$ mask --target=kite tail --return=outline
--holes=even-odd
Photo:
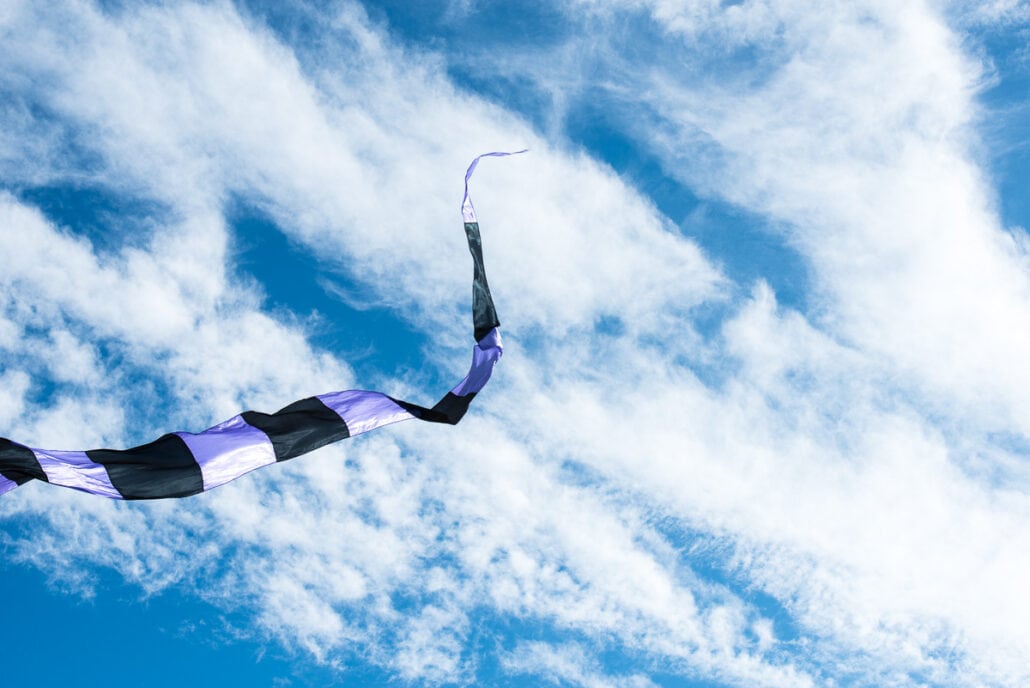
[[[465,378],[430,409],[374,391],[354,390],[332,392],[299,400],[272,414],[247,411],[199,433],[179,432],[167,434],[148,444],[124,450],[101,449],[82,451],[46,450],[28,447],[0,437],[0,495],[34,479],[114,499],[132,500],[186,497],[217,487],[263,466],[291,459],[326,445],[387,425],[412,419],[456,425],[466,413],[473,398],[486,384],[503,351],[497,314],[487,280],[477,217],[469,195],[468,183],[481,157],[513,155],[517,153],[491,152],[475,158],[467,169],[462,209],[466,236],[473,261],[473,323],[475,342],[471,367]]]

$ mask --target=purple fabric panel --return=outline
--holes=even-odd
[[[50,483],[59,485],[114,499],[122,499],[121,494],[114,488],[104,467],[91,461],[84,451],[73,451],[45,450],[31,448]]]
[[[503,343],[499,328],[494,327],[477,342],[477,346],[484,349],[491,348],[495,348],[503,350]]]
[[[490,379],[494,366],[504,352],[498,328],[494,328],[481,339],[473,349],[473,360],[468,375],[451,392],[457,396],[463,396],[480,391]]]
[[[186,444],[201,467],[205,491],[220,486],[251,471],[276,462],[273,446],[265,433],[247,423],[239,415],[200,433],[180,432],[176,433]]]
[[[2,495],[9,491],[14,489],[18,486],[16,482],[10,480],[3,476],[0,476],[0,495]]]
[[[462,213],[464,222],[469,223],[477,222],[477,217],[469,195],[469,181],[475,170],[480,159],[484,157],[500,157],[520,154],[528,151],[528,148],[523,150],[512,152],[491,152],[479,155],[473,160],[467,169],[465,177],[465,187],[462,205]]]
[[[413,415],[399,406],[384,394],[377,392],[357,390],[347,390],[317,396],[323,403],[334,411],[345,421],[351,437],[392,423],[413,419]]]

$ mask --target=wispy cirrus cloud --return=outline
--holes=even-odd
[[[771,542],[821,513],[826,520],[801,539],[822,551],[802,586],[798,609],[826,617],[816,624],[851,627],[840,638],[866,637],[869,628],[882,629],[876,649],[900,664],[934,666],[929,675],[946,685],[957,668],[1019,682],[1012,638],[1020,635],[1022,611],[1004,612],[1015,592],[978,585],[975,604],[952,604],[963,580],[1015,580],[1025,564],[1015,551],[1004,565],[988,554],[1022,531],[1025,473],[1016,467],[1020,449],[995,442],[994,432],[1026,434],[1026,384],[1014,370],[1026,370],[1028,298],[1025,235],[1001,225],[977,155],[975,95],[980,72],[941,19],[925,8],[850,4],[812,9],[789,3],[745,3],[726,8],[706,3],[628,3],[623,7],[588,5],[593,13],[580,32],[616,83],[609,89],[591,82],[590,98],[604,94],[642,146],[649,147],[669,171],[703,194],[732,201],[771,219],[781,236],[806,258],[815,276],[809,328],[796,313],[780,311],[760,288],[754,304],[724,326],[727,349],[747,366],[729,389],[751,392],[729,406],[737,411],[757,404],[763,415],[735,429],[719,426],[719,440],[759,435],[759,454],[773,449],[775,466],[758,473],[762,482],[744,496],[730,485],[755,472],[756,464],[722,475],[707,493],[728,495],[727,514],[772,496],[766,480],[784,478],[786,493],[810,506],[808,516],[779,503],[743,519],[733,530],[746,533],[773,514],[792,514],[760,539]],[[926,655],[899,656],[890,646],[908,635],[919,647],[976,645],[970,665],[949,666]],[[628,46],[640,39],[616,31],[644,14],[671,57],[658,67]],[[720,71],[718,83],[699,71],[713,56],[746,47],[764,59],[742,59],[738,73]],[[524,55],[515,62],[520,72],[539,75],[541,88],[567,88],[564,72]],[[966,560],[969,547],[985,546],[972,568],[951,579],[956,555]],[[778,559],[763,547],[744,556],[759,572]],[[666,474],[660,483],[679,486],[697,481],[696,473],[684,471],[678,480]],[[737,447],[718,456],[721,463],[750,454]],[[795,559],[772,579],[789,580],[798,567]],[[706,495],[691,493],[683,508],[695,508]],[[784,427],[799,431],[785,436],[803,445],[781,445]],[[770,437],[756,434],[755,426],[779,431]],[[610,37],[609,50],[597,49],[599,37]],[[840,508],[854,515],[831,524]],[[654,454],[675,455],[672,442]],[[805,444],[819,456],[805,461]],[[805,468],[790,476],[792,460]],[[819,604],[807,598],[821,588]]]
[[[506,135],[491,120],[497,111],[448,89],[438,75],[419,89],[394,61],[400,60],[351,8],[338,15],[338,30],[357,39],[367,72],[317,90],[271,36],[226,8],[153,8],[107,15],[83,5],[69,5],[55,17],[34,15],[28,6],[10,58],[9,72],[48,76],[47,88],[15,91],[21,98],[41,100],[49,117],[94,156],[88,182],[110,192],[156,201],[157,226],[103,260],[88,239],[60,230],[15,196],[5,199],[9,222],[19,233],[5,248],[23,262],[5,278],[10,302],[49,310],[52,318],[35,324],[49,332],[68,322],[86,341],[115,341],[127,352],[134,381],[156,380],[150,404],[167,389],[198,404],[182,420],[208,420],[239,404],[269,405],[326,381],[349,385],[347,368],[302,344],[303,333],[258,311],[255,296],[233,283],[223,205],[230,194],[245,195],[301,240],[342,250],[347,266],[371,281],[384,275],[412,292],[386,290],[382,295],[441,307],[433,266],[453,261],[428,248],[454,219],[434,230],[434,212],[391,207],[386,200],[421,201],[444,152],[405,132],[406,111],[383,119],[373,116],[411,98],[447,117],[479,110],[479,149]],[[372,657],[405,677],[451,680],[476,669],[461,659],[470,610],[504,601],[498,613],[536,616],[565,624],[588,623],[595,633],[636,614],[633,603],[590,619],[613,600],[640,589],[606,581],[595,566],[630,560],[646,570],[655,566],[627,530],[613,543],[624,549],[599,562],[587,554],[582,533],[565,527],[562,538],[517,546],[496,541],[531,504],[518,499],[505,511],[486,501],[482,485],[465,481],[459,501],[450,495],[465,472],[457,465],[432,466],[441,479],[391,442],[379,442],[367,469],[307,461],[284,478],[303,490],[303,497],[268,489],[272,477],[235,485],[209,509],[165,504],[126,509],[28,489],[5,504],[9,514],[47,513],[55,535],[13,541],[21,555],[72,579],[86,562],[112,566],[149,591],[204,575],[198,591],[225,605],[252,604],[257,628],[329,662],[333,654],[390,647]],[[587,328],[602,314],[624,317],[634,331],[653,331],[670,317],[658,305],[674,292],[693,302],[716,289],[719,277],[694,247],[669,236],[655,212],[602,168],[586,160],[570,160],[538,149],[537,202],[530,212],[517,211],[505,193],[481,194],[480,203],[498,214],[497,276],[527,285],[508,310],[528,333],[545,323],[554,335]],[[118,408],[134,404],[112,379],[95,400],[75,387],[62,392],[83,415],[80,423],[68,421],[68,405],[23,402],[21,434],[65,444],[118,442],[126,431]],[[521,491],[546,501],[562,482],[535,478],[534,460],[513,444],[505,454],[510,481],[490,486],[499,499]],[[568,573],[543,581],[533,574],[549,567],[546,549],[579,542],[579,568],[605,586],[589,594]],[[534,528],[543,534],[569,511],[591,508],[612,532],[623,527],[585,490]],[[466,510],[468,518],[491,524],[467,546],[441,537]],[[357,106],[346,103],[364,92],[356,81],[379,82],[385,71],[405,94],[380,89]],[[462,456],[440,443],[440,457],[469,463],[489,441],[475,434]],[[673,592],[667,611],[654,601],[648,614],[678,614],[694,603],[692,593]],[[58,20],[74,27],[75,42],[47,44],[45,27]],[[11,355],[43,363],[53,352],[18,340]],[[67,184],[60,166],[41,165],[31,178]],[[226,552],[239,554],[230,570],[208,578]],[[496,557],[518,563],[507,576],[493,571]],[[114,363],[94,357],[101,379],[115,372]],[[165,424],[170,418],[143,413],[146,428]],[[525,248],[536,243],[553,249],[531,260]],[[411,595],[415,607],[400,613],[396,596]],[[226,115],[225,110],[239,102],[253,109]],[[564,610],[565,592],[583,599]],[[439,89],[456,101],[454,107],[436,98]],[[522,601],[521,585],[540,590]],[[409,232],[409,226],[430,227],[433,234]],[[366,127],[355,133],[348,124],[364,120]],[[186,532],[202,533],[200,549]]]
[[[272,33],[258,12],[187,4],[102,11],[88,4],[66,4],[44,15],[22,3],[4,17],[3,88],[19,106],[4,111],[27,140],[4,139],[6,232],[0,249],[20,258],[4,277],[7,357],[58,386],[50,403],[10,394],[14,432],[73,445],[120,441],[127,436],[119,374],[154,385],[133,425],[164,430],[164,389],[196,405],[172,416],[194,425],[354,380],[345,363],[309,345],[304,329],[264,313],[258,295],[235,280],[227,204],[243,199],[312,251],[332,252],[346,278],[368,283],[424,331],[445,327],[447,350],[456,350],[467,256],[455,232],[454,183],[470,155],[508,141],[534,148],[532,158],[483,170],[475,194],[484,219],[492,278],[512,337],[495,386],[457,433],[410,426],[296,462],[183,503],[121,507],[31,486],[0,503],[9,522],[43,514],[51,526],[33,538],[10,540],[19,555],[67,578],[102,564],[149,591],[191,584],[212,603],[251,610],[255,630],[331,664],[359,655],[408,681],[457,682],[482,678],[493,655],[501,671],[588,686],[650,681],[653,673],[738,685],[1020,685],[1027,611],[1017,602],[1029,531],[1020,453],[991,433],[1026,434],[1026,251],[1001,227],[975,154],[977,65],[931,8],[771,3],[573,3],[543,60],[510,46],[479,66],[480,74],[524,77],[552,95],[554,133],[577,98],[601,94],[625,133],[700,197],[727,200],[765,219],[813,271],[810,308],[785,308],[765,283],[735,285],[613,170],[536,133],[516,114],[451,84],[444,55],[398,44],[349,3]],[[107,256],[71,228],[61,231],[17,193],[44,184],[86,184],[154,204],[154,218]],[[494,653],[471,650],[475,626],[517,621],[545,626],[554,641],[520,639]],[[662,48],[658,63],[629,48],[644,38]],[[630,672],[605,665],[612,652],[637,660]],[[486,9],[469,6],[448,20],[473,22]],[[99,352],[113,342],[125,353],[120,366]]]

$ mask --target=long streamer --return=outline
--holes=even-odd
[[[423,421],[456,424],[464,416],[476,394],[485,386],[503,351],[497,315],[486,276],[478,220],[469,195],[469,181],[482,157],[514,155],[518,153],[490,152],[476,157],[467,169],[461,209],[469,248],[473,261],[473,320],[475,345],[469,373],[433,407],[427,408],[373,391],[356,390],[338,391],[301,399],[272,414],[247,411],[199,433],[181,432],[169,433],[148,444],[122,450],[104,449],[77,451],[36,449],[0,437],[0,495],[34,479],[114,499],[134,500],[187,497],[224,484],[260,467],[291,459],[331,443],[400,421],[419,419]]]

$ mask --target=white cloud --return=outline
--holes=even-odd
[[[539,641],[519,643],[514,650],[504,660],[505,668],[514,673],[523,673],[546,677],[552,684],[579,686],[586,688],[607,688],[615,686],[625,686],[631,688],[652,688],[656,685],[645,676],[639,675],[610,677],[594,663],[582,648],[576,645],[557,646]]]
[[[1030,4],[1023,0],[987,0],[989,1],[970,4],[960,2],[946,4],[945,7],[952,12],[962,21],[973,25],[982,24],[1022,24],[1030,20]]]
[[[933,411],[985,429],[1030,432],[1030,380],[1024,378],[1030,342],[1030,281],[1026,248],[1000,225],[993,195],[977,162],[976,122],[980,114],[974,101],[981,67],[960,51],[960,41],[931,10],[921,4],[835,3],[810,11],[806,4],[750,2],[724,9],[707,8],[708,21],[697,22],[694,3],[645,3],[655,20],[671,33],[683,66],[706,59],[704,52],[692,50],[694,34],[733,28],[745,12],[777,19],[751,42],[776,65],[753,85],[731,76],[728,85],[713,85],[674,65],[655,74],[649,65],[626,65],[619,55],[609,56],[625,71],[639,70],[649,88],[640,92],[657,117],[657,132],[637,130],[642,142],[665,160],[669,170],[694,186],[777,220],[792,244],[811,261],[822,306],[812,314],[821,325],[890,366],[903,384],[911,384]],[[719,149],[720,165],[697,164],[698,136]]]
[[[443,186],[456,192],[462,163],[482,144],[456,141],[461,137],[494,141],[508,137],[499,127],[514,125],[536,150],[532,209],[519,209],[500,191],[477,194],[485,220],[495,214],[489,241],[496,282],[520,283],[525,296],[507,309],[527,332],[546,323],[553,334],[590,325],[597,316],[618,313],[640,331],[654,331],[667,321],[662,305],[675,295],[687,306],[713,293],[718,277],[693,246],[673,239],[650,206],[623,188],[609,170],[552,153],[509,117],[454,91],[431,70],[409,74],[352,11],[338,19],[361,43],[365,69],[316,91],[282,47],[226,9],[150,9],[109,17],[77,4],[57,10],[76,40],[47,42],[50,17],[30,16],[8,32],[17,38],[8,57],[8,73],[33,73],[44,62],[49,88],[20,94],[45,100],[102,162],[91,182],[109,190],[161,201],[168,209],[140,248],[125,248],[102,261],[87,240],[54,228],[39,213],[8,195],[4,200],[5,222],[16,229],[2,247],[19,266],[5,277],[9,302],[49,314],[38,326],[60,333],[65,321],[126,348],[131,364],[199,405],[175,416],[196,421],[320,388],[319,381],[349,382],[344,367],[311,351],[299,333],[255,310],[255,298],[232,285],[225,266],[227,237],[219,206],[229,194],[242,194],[303,239],[347,252],[348,262],[411,288],[413,300],[442,311],[467,291],[467,275],[452,275],[454,264],[467,264],[454,211],[438,224]],[[75,578],[83,560],[114,566],[149,591],[184,581],[238,548],[239,564],[198,591],[222,604],[253,603],[264,631],[321,657],[386,633],[396,639],[397,655],[378,658],[405,677],[427,672],[442,679],[467,670],[456,660],[465,610],[427,603],[408,616],[395,611],[390,597],[420,574],[422,559],[437,557],[456,543],[433,544],[460,505],[448,502],[444,514],[419,515],[447,484],[400,464],[393,475],[383,475],[391,447],[384,442],[360,469],[324,469],[316,459],[224,489],[220,500],[128,508],[67,498],[76,509],[48,510],[56,496],[26,487],[4,502],[6,512],[48,512],[56,535],[19,544],[21,556],[48,565],[57,575]],[[114,412],[127,396],[108,384],[109,399],[31,409],[20,432],[35,443],[89,444],[123,437],[122,417]],[[540,589],[508,611],[551,616],[575,582],[531,578],[550,567],[549,553],[517,553],[525,584]],[[601,579],[606,592],[581,600],[564,623],[590,623],[605,600],[640,582]],[[495,584],[482,569],[463,592],[439,582],[427,594],[479,598]],[[665,589],[672,585],[625,534],[620,540],[634,566]],[[479,179],[527,188],[526,175],[484,168]],[[585,568],[620,562],[618,554],[597,562],[580,535],[570,531]],[[462,492],[472,512],[492,512],[472,482]],[[432,140],[464,117],[469,124],[449,137],[457,153]],[[690,593],[668,593],[648,603],[647,614],[665,613],[660,603]],[[184,528],[204,534],[212,546],[195,549]],[[455,250],[433,251],[441,236],[454,236]],[[513,482],[535,471],[524,455]],[[457,173],[449,185],[435,168],[450,165]],[[366,91],[363,85],[384,79],[395,88]],[[407,126],[416,109],[425,123],[421,132]],[[37,174],[60,180],[58,165]],[[497,549],[497,541],[479,537],[480,547]],[[29,350],[21,354],[46,359],[49,353]],[[511,484],[492,488],[504,498]]]
[[[925,672],[945,685],[989,679],[1014,686],[1025,680],[1018,638],[1026,637],[1026,610],[1011,584],[969,586],[972,581],[1012,581],[1023,566],[1021,550],[1000,543],[1027,538],[1025,478],[1006,467],[1026,457],[995,442],[991,432],[1027,435],[1030,282],[1023,230],[1002,228],[977,157],[979,65],[960,50],[961,41],[925,5],[761,3],[655,3],[589,4],[594,15],[579,27],[555,55],[507,57],[481,70],[529,74],[570,101],[568,69],[613,74],[605,104],[680,178],[704,193],[731,201],[770,219],[813,268],[817,289],[808,318],[777,308],[770,290],[760,286],[752,303],[724,325],[721,355],[731,354],[730,375],[721,390],[705,389],[688,375],[670,374],[670,361],[659,356],[620,359],[619,377],[647,390],[627,398],[624,386],[584,382],[583,370],[553,384],[545,418],[583,418],[582,428],[557,431],[538,423],[564,443],[565,450],[663,500],[669,512],[683,514],[736,541],[742,567],[821,639],[822,653],[837,643],[852,667],[873,677],[877,661],[889,660],[881,680],[906,684],[897,667]],[[657,23],[662,64],[637,59],[640,37],[619,32],[642,9]],[[725,41],[753,49],[762,61],[729,60]],[[601,55],[601,60],[571,66],[562,55]],[[716,58],[716,79],[703,71]],[[581,35],[590,49],[573,47]]]
[[[972,149],[977,70],[927,8],[751,2],[724,9],[714,3],[640,3],[664,29],[661,46],[680,58],[732,36],[738,46],[756,45],[774,62],[718,88],[671,63],[647,70],[609,54],[612,78],[641,77],[649,140],[669,168],[695,187],[771,217],[813,266],[819,291],[812,313],[793,313],[760,283],[707,341],[693,331],[692,307],[729,301],[730,284],[610,169],[536,136],[518,117],[456,89],[443,77],[441,57],[397,48],[348,4],[326,21],[328,32],[289,46],[228,6],[146,7],[105,15],[87,4],[68,4],[44,14],[22,3],[3,15],[2,87],[17,100],[39,100],[52,114],[29,144],[2,142],[3,158],[28,161],[73,142],[95,162],[86,173],[65,156],[7,173],[11,185],[81,178],[110,192],[157,201],[162,209],[142,238],[108,256],[9,194],[0,201],[0,255],[11,269],[0,276],[11,333],[33,322],[43,340],[2,339],[4,347],[66,385],[45,409],[24,401],[26,377],[11,372],[11,434],[67,446],[124,440],[127,399],[95,342],[118,342],[132,371],[193,404],[173,418],[197,424],[353,381],[346,364],[311,348],[302,330],[259,311],[257,297],[234,282],[232,239],[223,212],[232,198],[268,212],[293,237],[380,289],[383,302],[422,309],[410,317],[421,327],[446,327],[448,351],[466,326],[467,259],[456,220],[460,172],[476,151],[528,145],[532,156],[481,168],[474,191],[483,222],[492,281],[512,337],[495,382],[459,429],[410,426],[271,469],[187,502],[122,506],[39,486],[20,488],[0,502],[1,513],[46,515],[52,528],[13,543],[18,554],[88,589],[88,563],[114,567],[146,591],[191,584],[216,604],[253,609],[259,631],[330,663],[358,649],[401,677],[467,681],[477,668],[465,654],[476,613],[531,620],[580,639],[570,644],[520,643],[505,657],[506,667],[580,685],[647,684],[646,674],[608,677],[592,652],[609,646],[681,674],[747,686],[884,685],[1024,684],[1028,613],[1019,590],[1030,526],[1025,482],[972,472],[971,466],[1018,464],[1024,457],[991,443],[987,430],[1028,431],[1026,254],[1001,231]],[[748,598],[751,589],[773,596],[797,630],[796,643]],[[606,315],[626,325],[619,334],[595,335],[592,325]],[[705,384],[684,362],[716,367],[717,381]],[[695,532],[710,561],[687,549],[683,531]],[[21,131],[33,131],[23,110],[4,110]],[[704,562],[725,574],[724,584],[693,570]],[[70,353],[58,367],[40,340]],[[167,420],[148,412],[143,423],[165,431]],[[596,21],[613,16],[611,6],[592,5]],[[693,158],[700,140],[718,155]],[[532,66],[546,80],[554,66]]]
[[[666,300],[696,303],[711,293],[718,278],[692,245],[673,240],[652,206],[623,190],[614,174],[585,159],[567,160],[511,116],[454,89],[422,54],[405,55],[368,28],[360,11],[343,4],[316,65],[301,66],[292,52],[230,10],[187,6],[177,9],[151,8],[112,19],[80,8],[58,12],[75,25],[78,42],[49,42],[45,31],[16,32],[9,69],[43,78],[38,63],[46,63],[52,85],[45,102],[84,131],[106,165],[101,180],[112,187],[150,194],[184,211],[208,210],[233,193],[272,214],[286,229],[330,261],[375,284],[390,276],[398,287],[381,295],[399,305],[424,308],[426,316],[451,324],[453,297],[465,288],[465,277],[451,268],[465,258],[459,230],[454,230],[460,175],[469,158],[488,148],[532,147],[532,161],[482,166],[475,192],[491,226],[488,245],[497,279],[516,281],[526,297],[504,304],[512,322],[551,328],[585,322],[616,309],[653,328]],[[327,59],[358,68],[332,72],[320,67]],[[55,17],[27,16],[25,24],[46,26]],[[640,284],[631,297],[618,286],[631,280]]]

